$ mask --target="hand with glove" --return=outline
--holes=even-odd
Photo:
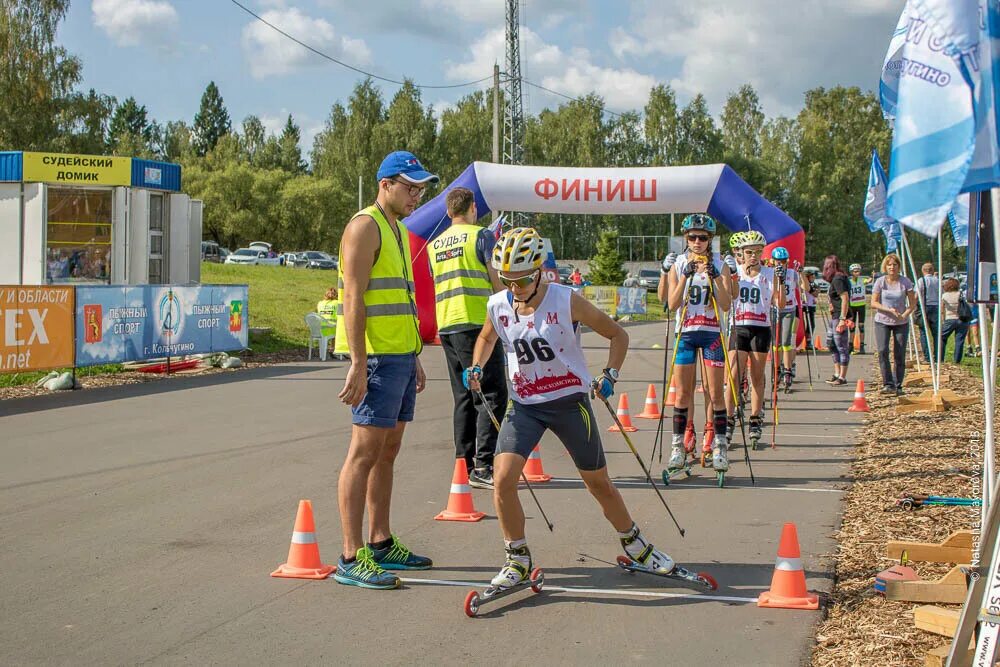
[[[594,398],[600,398],[606,402],[614,393],[614,386],[616,381],[606,372],[594,378],[591,383],[591,391]]]
[[[464,386],[474,392],[478,392],[481,391],[480,382],[483,374],[481,366],[476,364],[463,370],[462,381]]]
[[[723,259],[724,264],[729,268],[731,273],[734,277],[737,274],[738,268],[736,260],[734,256],[728,253]]]
[[[678,257],[676,253],[670,251],[664,258],[661,265],[661,272],[665,274],[670,272],[676,262]]]

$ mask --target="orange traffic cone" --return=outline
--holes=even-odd
[[[646,400],[645,401],[644,411],[637,416],[638,418],[653,419],[660,419],[662,416],[657,395],[656,397],[655,385],[651,383],[648,387]]]
[[[856,388],[852,405],[848,408],[847,412],[871,412],[865,398],[864,383],[862,379],[859,379]]]
[[[290,547],[286,563],[279,566],[270,576],[274,577],[316,579],[325,579],[335,570],[335,566],[322,564],[316,537],[311,500],[300,500],[294,525]]]
[[[784,523],[777,555],[770,590],[761,594],[758,598],[757,607],[818,610],[818,596],[807,591],[805,577],[801,559],[796,527],[794,523]]]
[[[665,407],[671,407],[675,405],[676,399],[676,375],[671,380],[670,386],[664,404]]]
[[[523,471],[524,476],[529,482],[536,483],[543,483],[551,480],[552,476],[544,472],[542,461],[540,454],[539,446],[537,444],[529,456]]]
[[[634,432],[639,430],[632,425],[631,418],[629,414],[629,407],[628,398],[626,393],[620,394],[619,404],[616,412],[625,432]],[[610,432],[617,432],[620,430],[615,423],[607,429]]]
[[[447,506],[445,510],[435,516],[435,520],[473,522],[481,520],[486,514],[475,510],[471,493],[465,459],[461,458],[455,460],[455,467]]]

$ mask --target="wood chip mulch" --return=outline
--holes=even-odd
[[[973,528],[979,519],[979,507],[929,507],[907,511],[894,508],[894,500],[909,493],[974,497],[973,477],[982,471],[982,438],[985,414],[982,403],[939,413],[923,412],[895,415],[896,398],[878,394],[877,366],[873,367],[866,396],[871,409],[856,447],[852,470],[853,483],[844,498],[842,525],[836,535],[835,582],[826,619],[817,628],[812,663],[815,667],[854,665],[888,666],[923,666],[927,651],[947,643],[949,639],[914,628],[913,610],[919,603],[889,601],[873,591],[874,575],[898,562],[886,558],[885,544],[894,540],[939,542],[956,530]],[[945,367],[952,377],[947,387],[963,395],[983,396],[983,382],[955,366]],[[953,564],[909,563],[923,580],[933,580],[945,574]],[[973,444],[974,432],[980,433],[978,444]],[[917,394],[923,389],[908,389],[907,394]]]
[[[164,381],[196,375],[206,375],[222,373],[237,373],[245,369],[290,362],[307,361],[307,350],[304,348],[264,354],[238,354],[244,364],[240,368],[230,369],[223,369],[215,367],[200,369],[195,373],[186,372],[174,374],[168,377],[164,374],[154,374],[131,371],[77,377],[84,390],[94,388]],[[28,384],[8,387],[0,387],[0,400],[37,396],[52,393],[41,387],[36,387],[33,382]]]

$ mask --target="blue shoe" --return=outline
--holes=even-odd
[[[381,549],[374,549],[371,544],[367,546],[372,552],[374,561],[385,570],[421,570],[431,568],[433,564],[431,559],[413,554],[393,534],[391,546]]]
[[[394,575],[385,571],[373,558],[372,550],[367,546],[357,551],[355,562],[345,563],[342,556],[338,561],[337,568],[333,576],[338,583],[372,589],[393,589],[398,587],[400,583],[398,578]]]

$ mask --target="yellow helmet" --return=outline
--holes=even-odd
[[[540,268],[543,263],[544,242],[542,238],[534,228],[518,227],[504,232],[498,240],[493,249],[492,264],[496,270],[506,272],[513,272],[534,270]]]

